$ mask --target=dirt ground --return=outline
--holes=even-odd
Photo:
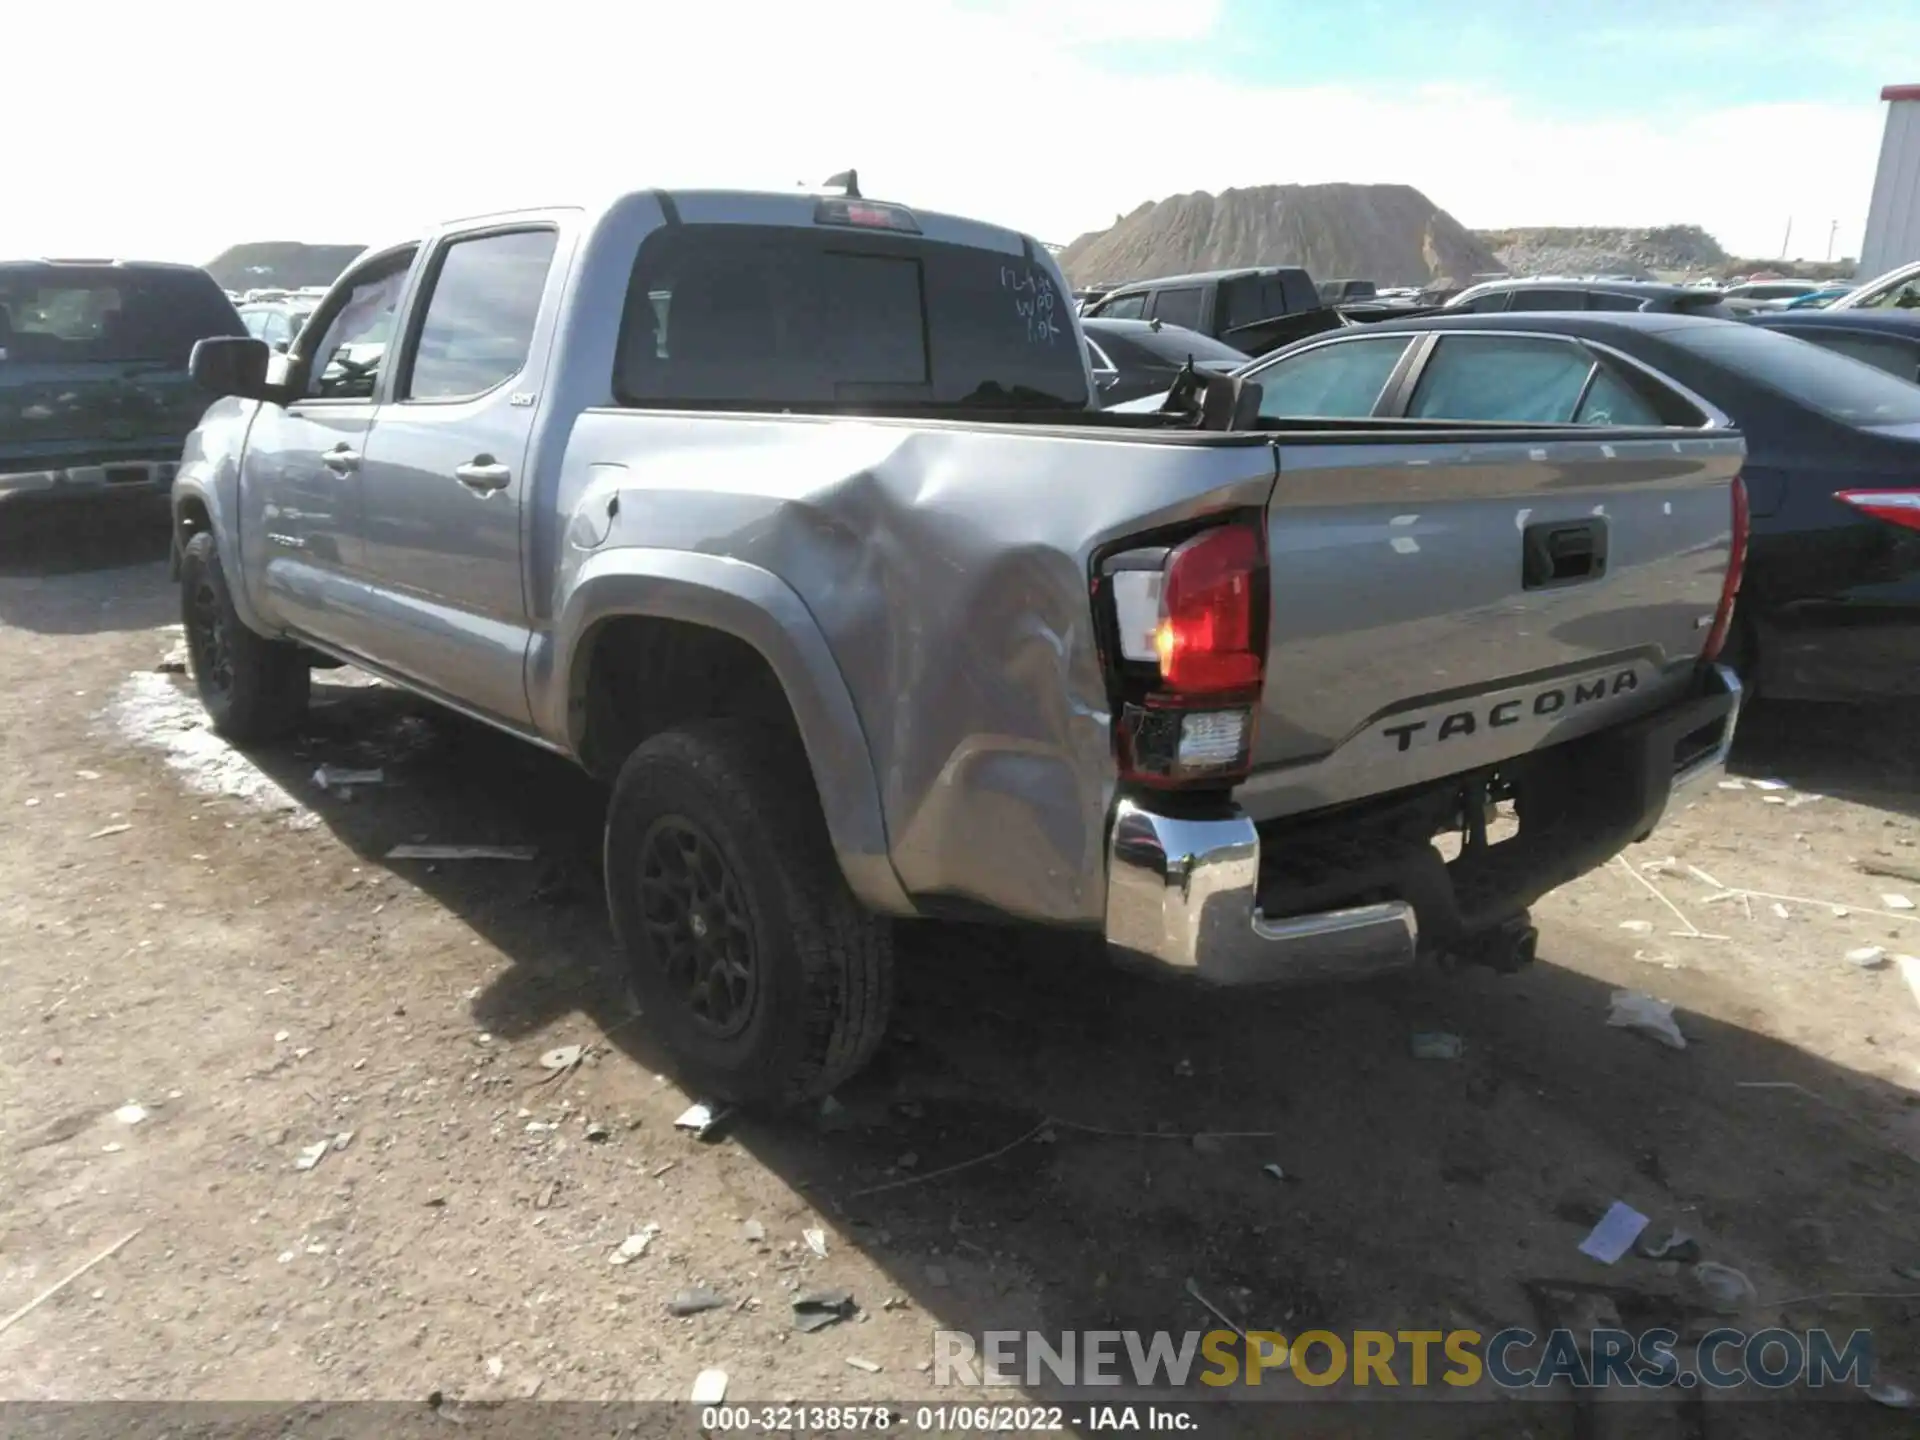
[[[1879,1376],[1920,1388],[1920,964],[1920,910],[1920,794],[1913,713],[1758,707],[1745,724],[1729,788],[1710,788],[1645,845],[1540,905],[1541,961],[1524,975],[1424,973],[1357,988],[1226,996],[1114,971],[1074,938],[930,926],[904,934],[898,1019],[880,1060],[823,1118],[738,1121],[712,1144],[673,1128],[688,1103],[624,1000],[604,920],[597,859],[601,794],[560,762],[341,671],[317,675],[318,704],[299,744],[243,758],[211,739],[181,678],[155,672],[177,646],[161,531],[146,517],[0,515],[0,1263],[0,1316],[133,1231],[133,1241],[0,1333],[0,1399],[684,1399],[699,1370],[725,1368],[733,1399],[950,1400],[928,1374],[932,1329],[1216,1329],[1188,1284],[1251,1329],[1532,1327],[1586,1284],[1629,1320],[1690,1315],[1691,1266],[1630,1256],[1609,1270],[1575,1248],[1608,1203],[1622,1199],[1751,1280],[1744,1325],[1873,1329]],[[1685,1404],[1647,1412],[1636,1434],[1804,1433],[1785,1407]],[[1456,1407],[1461,1434],[1593,1434],[1592,1419],[1516,1404]],[[1612,991],[1640,988],[1675,1002],[1685,1050],[1606,1024]],[[534,861],[387,861],[392,845],[415,840],[536,846]],[[792,1328],[795,1289],[850,1288],[859,1315],[813,1335]],[[318,765],[383,767],[386,783],[339,796],[312,783]],[[1818,1434],[1905,1416],[1860,1403],[1829,1412]],[[722,1309],[674,1319],[669,1298],[697,1286],[725,1297]],[[1413,1034],[1459,1035],[1458,1059],[1416,1059]],[[554,1079],[539,1057],[558,1045],[590,1046],[583,1065]],[[628,1265],[609,1261],[644,1226],[658,1236]]]

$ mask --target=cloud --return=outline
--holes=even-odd
[[[1357,86],[1231,83],[1201,73],[1118,72],[1102,54],[1113,43],[1195,38],[1218,19],[1219,6],[1073,0],[1043,8],[1010,0],[817,0],[808,6],[549,0],[511,22],[497,10],[390,0],[362,24],[316,23],[311,10],[203,0],[193,5],[116,11],[113,48],[83,43],[96,20],[70,7],[36,6],[8,21],[15,55],[87,54],[84,104],[76,104],[71,67],[15,65],[10,74],[10,112],[60,114],[37,144],[11,143],[0,252],[135,253],[202,260],[242,238],[375,242],[453,216],[504,206],[565,203],[624,187],[716,184],[784,188],[857,165],[869,193],[1001,221],[1060,242],[1171,192],[1289,181],[1405,181],[1470,225],[1702,222],[1733,249],[1773,251],[1790,213],[1812,252],[1822,251],[1832,218],[1857,245],[1877,150],[1879,107],[1755,106],[1676,119],[1617,114],[1545,120],[1492,93],[1444,86],[1388,91]]]

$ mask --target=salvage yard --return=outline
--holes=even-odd
[[[68,512],[4,517],[0,547],[0,1129],[0,1398],[684,1398],[700,1370],[726,1369],[733,1399],[954,1400],[928,1374],[932,1330],[1213,1328],[1192,1289],[1250,1329],[1479,1329],[1558,1324],[1590,1285],[1629,1323],[1699,1327],[1713,1312],[1693,1265],[1629,1256],[1606,1269],[1576,1248],[1611,1202],[1624,1201],[1751,1285],[1737,1324],[1873,1330],[1880,1378],[1920,1389],[1920,961],[1920,792],[1913,712],[1763,706],[1746,718],[1727,788],[1709,788],[1646,844],[1539,906],[1540,962],[1521,976],[1430,974],[1339,990],[1222,997],[1115,971],[1078,940],[942,926],[904,935],[897,1020],[878,1063],[822,1113],[780,1123],[738,1117],[705,1144],[674,1124],[687,1106],[615,975],[598,873],[602,794],[564,763],[343,671],[322,672],[300,741],[243,760],[207,732],[187,680],[163,670],[180,648],[162,524]],[[1618,990],[1671,1000],[1685,1048],[1607,1022]],[[816,1289],[851,1290],[857,1313],[811,1334],[794,1329],[794,1295]],[[387,859],[405,843],[532,847],[532,859]],[[133,1240],[25,1314],[14,1313],[129,1233]],[[379,783],[316,785],[320,768],[381,772]],[[1889,1416],[1856,1405],[1825,1433]],[[1496,1433],[1476,1406],[1458,1433]]]

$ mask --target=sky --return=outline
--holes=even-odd
[[[210,0],[105,7],[23,0],[6,19],[8,131],[0,255],[99,255],[203,261],[243,239],[378,244],[459,216],[653,186],[810,187],[853,165],[867,194],[1007,224],[1059,244],[1173,193],[1285,182],[1410,183],[1468,226],[1700,223],[1740,255],[1792,255],[1857,254],[1884,122],[1883,84],[1920,82],[1920,0],[799,0],[536,0],[396,0],[337,9]]]

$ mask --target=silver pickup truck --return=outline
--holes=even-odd
[[[1744,535],[1740,437],[1703,406],[1652,430],[1263,422],[1246,381],[1194,375],[1152,416],[1099,412],[1064,280],[1042,246],[994,226],[848,196],[640,190],[600,207],[490,215],[365,255],[337,282],[285,357],[248,338],[203,341],[192,374],[218,397],[187,446],[174,491],[175,548],[193,675],[214,724],[238,743],[266,741],[300,723],[312,664],[346,662],[575,760],[611,783],[604,858],[612,919],[639,1002],[690,1078],[721,1098],[778,1104],[828,1092],[869,1058],[887,1022],[894,925],[917,918],[991,919],[1103,933],[1118,951],[1227,984],[1363,973],[1445,955],[1509,966],[1531,958],[1530,903],[1650,832],[1678,786],[1713,771],[1731,741],[1739,688],[1713,661],[1731,614]],[[1595,356],[1620,384],[1652,383],[1611,357]]]

